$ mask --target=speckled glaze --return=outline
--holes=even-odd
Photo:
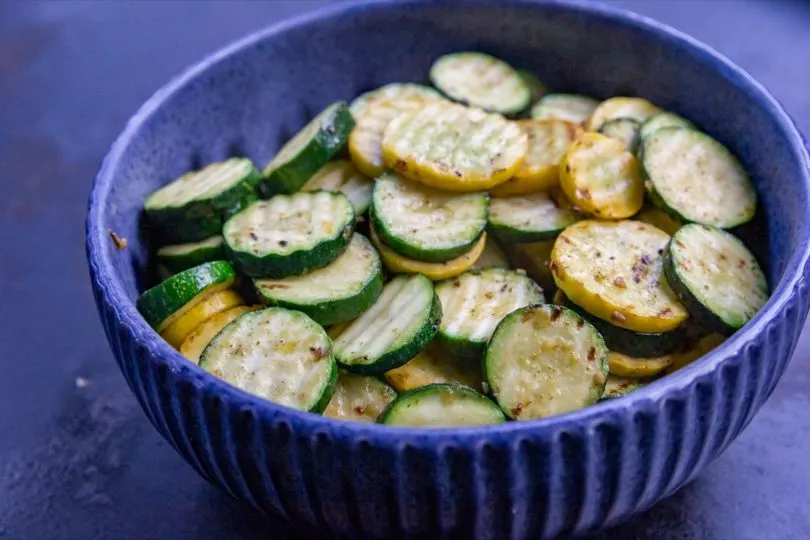
[[[95,299],[113,353],[127,381],[154,426],[199,473],[235,497],[274,514],[353,537],[500,538],[548,537],[588,532],[625,519],[670,494],[693,478],[739,434],[770,394],[788,362],[808,309],[807,265],[810,169],[806,150],[794,125],[774,99],[744,72],[703,45],[655,22],[607,7],[579,3],[449,1],[372,2],[342,5],[259,32],[202,60],[159,91],[134,116],[105,159],[91,193],[87,226],[87,251]],[[458,49],[482,49],[533,71],[560,91],[572,90],[597,96],[638,95],[686,116],[736,152],[750,171],[762,198],[758,222],[740,231],[763,262],[774,293],[765,307],[745,328],[702,360],[625,398],[553,418],[477,429],[419,430],[340,422],[274,405],[245,394],[188,363],[153,332],[135,309],[134,300],[150,279],[149,245],[142,231],[141,207],[147,194],[189,168],[234,155],[246,155],[264,166],[276,149],[323,106],[390,81],[423,81],[435,56]],[[127,248],[118,251],[109,237],[110,229],[129,240]]]

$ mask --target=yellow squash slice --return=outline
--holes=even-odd
[[[200,357],[204,349],[213,338],[226,326],[240,315],[251,310],[256,308],[245,306],[238,306],[218,313],[203,323],[188,335],[182,343],[179,349],[180,353],[195,364],[199,362]]]
[[[233,289],[228,289],[209,294],[160,333],[163,338],[174,348],[179,348],[188,335],[213,316],[221,312],[244,304],[243,299]]]
[[[585,129],[589,131],[597,131],[607,122],[619,118],[629,118],[635,120],[640,123],[653,116],[664,111],[645,99],[633,97],[615,97],[604,101],[595,109],[585,124]]]
[[[416,388],[437,383],[455,383],[467,386],[478,391],[482,390],[482,377],[480,366],[476,363],[461,359],[445,353],[435,345],[431,344],[412,359],[402,366],[386,372],[383,378],[400,394]]]
[[[636,358],[613,351],[608,352],[608,358],[610,374],[623,377],[640,378],[651,377],[657,375],[662,372],[672,364],[674,359],[674,355],[669,355],[653,358]]]

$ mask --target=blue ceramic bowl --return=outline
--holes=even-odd
[[[274,514],[355,537],[362,534],[382,538],[406,536],[505,538],[581,533],[614,524],[666,497],[693,478],[740,433],[774,388],[791,355],[808,309],[807,285],[809,158],[796,128],[776,101],[743,71],[701,43],[650,20],[606,7],[582,3],[514,1],[414,1],[342,5],[258,32],[202,60],[161,89],[135,114],[108,153],[91,192],[87,225],[87,250],[94,294],[107,336],[124,376],[153,425],[199,473],[235,497]],[[704,359],[623,399],[610,401],[562,416],[493,427],[439,430],[405,429],[341,422],[285,408],[253,397],[191,365],[165,343],[138,314],[134,302],[144,284],[150,246],[140,231],[142,202],[147,194],[190,168],[232,155],[247,155],[260,165],[267,162],[277,148],[323,106],[391,81],[423,80],[434,57],[463,48],[489,51],[517,66],[532,69],[559,90],[572,90],[596,96],[637,95],[685,115],[736,152],[752,174],[761,195],[760,224],[746,233],[763,261],[773,289],[772,297],[753,321]],[[109,236],[111,229],[130,241],[124,250],[116,249]]]

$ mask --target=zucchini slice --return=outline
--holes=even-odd
[[[335,102],[320,113],[280,149],[264,170],[262,180],[259,185],[259,191],[267,199],[279,193],[289,194],[297,191],[336,154],[344,147],[354,126],[354,120],[346,104],[342,102]]]
[[[599,104],[598,100],[585,96],[573,94],[548,94],[538,101],[531,109],[531,118],[539,120],[559,120],[569,122],[576,124],[582,124],[588,119]]]
[[[438,341],[446,351],[452,355],[464,358],[480,359],[488,341],[499,322],[507,315],[519,308],[545,302],[543,292],[537,284],[526,276],[510,270],[498,269],[489,269],[469,272],[437,284],[436,291],[442,306],[443,315],[438,335]]]
[[[434,341],[405,364],[397,368],[385,372],[384,379],[400,394],[416,388],[438,383],[450,383],[463,385],[479,391],[482,389],[482,376],[480,366],[465,359],[452,356],[441,350]]]
[[[509,115],[516,115],[531,104],[531,91],[518,72],[506,63],[487,54],[476,52],[458,52],[441,56],[431,66],[429,76],[431,81],[442,93],[455,101],[489,111]]]
[[[585,129],[589,131],[598,131],[607,122],[620,118],[629,118],[641,123],[647,119],[664,111],[648,101],[644,99],[636,97],[615,97],[606,100],[599,104],[593,112],[585,124]]]
[[[481,270],[489,268],[497,268],[510,269],[509,261],[503,251],[493,237],[488,237],[481,255],[475,263],[471,266],[470,270]]]
[[[301,312],[272,307],[242,314],[218,333],[203,351],[200,362],[200,366],[219,378],[247,392],[276,403],[298,409],[319,413],[323,411],[331,399],[337,380],[337,369],[332,350],[332,344],[324,329]]]
[[[275,196],[269,200],[256,202],[227,221],[223,229],[226,251],[230,259],[239,270],[249,276],[279,278],[304,274],[331,264],[345,249],[352,235],[355,219],[353,208],[348,198],[340,192],[317,191]]]
[[[221,235],[216,235],[201,241],[183,244],[164,246],[158,249],[157,254],[158,261],[171,273],[176,273],[210,261],[221,260],[225,258],[223,246],[223,239]]]
[[[721,144],[709,136],[698,131],[674,127],[669,127],[656,130],[641,141],[641,162],[646,179],[646,188],[655,204],[684,221],[690,221],[721,228],[734,228],[753,219],[757,204],[757,193],[748,175],[738,160]]]
[[[560,164],[560,186],[567,197],[579,208],[586,212],[605,219],[620,219],[630,217],[640,210],[644,202],[644,185],[637,160],[623,143],[601,134],[588,132],[582,135],[569,147]]]
[[[462,273],[470,268],[480,257],[484,249],[487,237],[486,233],[482,234],[476,244],[466,253],[454,259],[441,263],[425,262],[404,257],[383,243],[378,236],[372,223],[370,233],[372,242],[378,250],[381,258],[386,268],[393,273],[416,273],[421,274],[433,281],[437,281],[450,278]]]
[[[226,326],[242,314],[256,308],[245,306],[238,306],[226,310],[216,314],[199,326],[185,338],[178,351],[189,360],[195,364],[199,363],[200,357],[203,351],[210,341]]]
[[[645,205],[642,209],[633,219],[639,221],[652,225],[660,229],[670,235],[674,235],[679,230],[683,224],[659,208],[653,205]]]
[[[255,187],[261,177],[249,158],[234,158],[211,164],[200,170],[187,173],[176,180],[152,193],[145,201],[144,208],[147,217],[165,243],[187,243],[200,241],[215,235],[219,235],[224,221],[234,209],[240,207],[256,198]]]
[[[667,250],[664,263],[667,280],[698,322],[720,333],[729,335],[750,321],[768,299],[768,283],[756,259],[741,241],[732,234],[722,230],[698,224],[688,224],[681,228],[672,238]]]
[[[726,336],[718,333],[711,333],[699,339],[691,348],[683,352],[672,355],[672,362],[666,371],[668,374],[676,371],[688,365],[704,356],[720,345],[726,340]]]
[[[554,238],[563,230],[570,225],[582,219],[582,215],[575,211],[558,207],[554,200],[545,191],[531,194],[492,199],[490,203],[489,220],[489,230],[500,240],[507,242],[535,242]]]
[[[254,285],[260,298],[265,303],[302,311],[321,325],[331,325],[349,321],[355,318],[372,305],[381,293],[383,286],[382,268],[378,254],[369,241],[359,233],[355,233],[346,249],[337,259],[327,266],[300,276],[291,276],[279,279],[260,278],[254,279]]]
[[[484,376],[492,395],[509,418],[520,420],[545,417],[579,409],[594,403],[601,397],[608,374],[607,348],[596,329],[571,310],[555,305],[545,304],[521,308],[508,315],[497,327],[487,347],[484,359]]]
[[[674,356],[668,355],[650,358],[637,358],[613,351],[610,351],[608,355],[610,374],[621,377],[638,378],[653,377],[665,371],[673,362]]]
[[[654,132],[665,127],[678,127],[688,129],[696,129],[692,123],[679,115],[669,112],[663,112],[650,117],[642,123],[638,134],[640,139],[646,138]]]
[[[469,388],[453,384],[433,384],[412,390],[400,396],[390,404],[380,418],[378,423],[395,426],[420,427],[436,428],[485,425],[501,423],[505,421],[504,415],[497,405],[485,396]]]
[[[621,397],[646,385],[646,382],[635,378],[622,377],[612,374],[608,376],[603,395],[601,399],[602,401]]]
[[[397,367],[411,359],[435,337],[441,317],[441,307],[430,280],[423,276],[417,274],[397,277],[384,286],[382,294],[368,310],[352,322],[334,341],[334,349],[337,360],[344,369],[364,375],[376,375]]]
[[[172,347],[178,349],[186,338],[190,334],[202,324],[217,314],[235,307],[244,305],[244,300],[234,290],[226,289],[209,294],[163,330],[160,334]]]
[[[490,114],[478,109],[466,107],[448,102],[431,102],[417,110],[410,111],[400,115],[389,124],[384,133],[382,144],[383,157],[386,165],[404,176],[432,186],[453,191],[478,191],[485,190],[505,181],[514,175],[521,167],[527,150],[527,136],[516,123],[509,121],[497,114]]]
[[[376,378],[352,374],[341,370],[338,375],[337,385],[329,404],[323,412],[324,416],[345,420],[369,423],[374,423],[380,415],[397,396],[396,392],[389,386]]]
[[[549,266],[551,254],[554,244],[553,240],[544,241],[529,243],[504,243],[503,245],[511,264],[512,268],[523,270],[527,275],[538,283],[544,291],[550,291],[557,288]]]
[[[523,164],[514,177],[492,188],[490,192],[494,197],[498,197],[533,193],[548,190],[558,185],[559,181],[559,163],[567,150],[580,133],[581,129],[578,125],[558,120],[524,120],[516,122],[527,135],[527,151]]]
[[[382,101],[396,99],[416,97],[424,101],[434,101],[444,99],[439,92],[425,85],[413,83],[390,83],[371,91],[364,93],[352,101],[349,107],[350,111],[355,119],[359,119],[371,107]]]
[[[641,123],[634,119],[622,117],[607,121],[598,130],[600,133],[623,143],[627,149],[632,153],[636,151]]]
[[[402,255],[427,262],[443,262],[457,257],[469,251],[483,233],[487,224],[489,197],[485,192],[465,193],[444,192],[403,178],[395,173],[389,172],[376,179],[373,192],[371,216],[376,231],[387,245]]]
[[[385,171],[386,166],[383,160],[382,145],[384,131],[393,120],[405,112],[419,109],[425,105],[426,101],[418,95],[378,101],[369,106],[358,120],[349,137],[349,151],[352,161],[360,171],[372,178],[377,177]]]
[[[370,205],[373,186],[373,181],[359,172],[352,162],[345,160],[338,160],[326,164],[302,187],[300,191],[314,191],[321,190],[342,192],[351,201],[356,216],[363,215]]]
[[[530,102],[535,103],[548,93],[548,90],[545,84],[540,81],[535,74],[530,71],[522,69],[517,70],[517,72],[520,77],[528,88],[530,93]]]
[[[687,311],[669,287],[663,273],[663,255],[670,238],[666,233],[650,225],[631,220],[614,222],[587,220],[571,225],[555,240],[550,266],[556,284],[574,303],[593,315],[622,328],[644,333],[661,333],[676,329],[687,317]]]
[[[137,308],[148,324],[159,332],[168,326],[206,296],[211,293],[228,288],[233,284],[236,277],[236,273],[230,263],[226,261],[213,261],[184,271],[169,277],[159,284],[144,292],[137,300]]]

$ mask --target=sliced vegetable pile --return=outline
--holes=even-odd
[[[141,295],[136,305],[147,322],[189,360],[243,390],[284,405],[345,420],[417,427],[471,426],[547,417],[625,395],[700,358],[753,318],[769,297],[768,284],[759,264],[734,231],[754,218],[758,196],[743,166],[729,150],[684,118],[637,97],[615,97],[602,101],[583,95],[550,93],[534,75],[481,52],[459,52],[437,58],[428,75],[434,88],[414,83],[391,83],[345,103],[332,103],[280,149],[261,174],[248,158],[232,158],[188,173],[147,197],[144,210],[159,246],[155,257],[164,280]]]

